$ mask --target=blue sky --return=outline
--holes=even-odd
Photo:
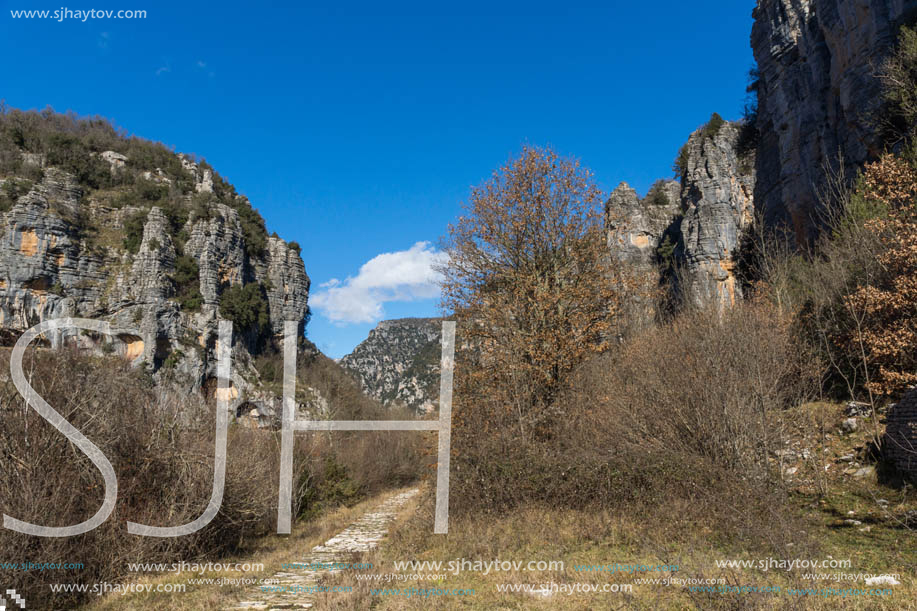
[[[671,176],[671,162],[687,136],[715,110],[730,120],[741,116],[747,72],[752,63],[749,41],[753,0],[622,2],[408,2],[184,3],[143,0],[46,2],[0,0],[0,99],[17,108],[44,108],[103,116],[130,132],[204,157],[252,201],[266,219],[269,231],[299,242],[316,298],[308,335],[327,355],[340,357],[361,341],[379,318],[438,315],[437,301],[430,283],[429,262],[437,258],[436,243],[470,191],[524,144],[550,145],[563,154],[579,157],[609,191],[624,179],[643,193],[656,178]],[[12,19],[11,9],[147,10],[146,19]]]

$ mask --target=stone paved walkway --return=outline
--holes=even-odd
[[[354,554],[364,553],[376,547],[386,534],[390,523],[394,520],[398,511],[417,493],[419,489],[412,489],[391,497],[376,508],[366,513],[355,522],[321,545],[315,546],[306,557],[292,562],[308,565],[315,563],[345,563],[354,561]],[[307,609],[312,607],[314,595],[310,593],[319,582],[322,575],[338,571],[332,570],[318,571],[307,569],[292,569],[276,573],[271,579],[277,581],[268,587],[274,591],[262,591],[259,585],[249,592],[247,599],[230,608],[234,611],[242,609],[276,610],[293,609]]]

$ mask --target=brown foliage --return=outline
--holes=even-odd
[[[888,210],[885,216],[868,220],[864,224],[864,229],[875,237],[880,248],[877,259],[881,272],[869,282],[865,282],[843,298],[843,303],[849,310],[862,313],[862,324],[856,328],[857,333],[845,333],[836,338],[837,345],[846,351],[862,350],[872,374],[867,383],[868,391],[879,396],[894,396],[917,382],[917,207],[917,173],[905,160],[888,155],[865,168],[861,196]]]
[[[907,161],[897,156],[890,154],[885,154],[876,161],[866,165],[863,171],[861,183],[858,188],[861,196],[886,208],[894,210],[899,209],[913,203],[914,198],[917,194],[917,173]]]
[[[800,253],[778,236],[760,235],[755,239],[756,272],[762,280],[755,289],[759,299],[769,299],[783,311],[798,317],[799,331],[808,338],[828,363],[828,391],[835,395],[867,399],[875,410],[882,400],[895,396],[917,381],[917,297],[915,244],[917,240],[917,168],[906,156],[887,154],[865,166],[851,187],[842,174],[828,177],[832,187],[822,203],[826,213],[824,236],[810,253]]]
[[[488,181],[473,189],[464,214],[450,227],[443,246],[450,258],[444,269],[443,300],[445,309],[456,312],[464,341],[474,346],[474,352],[463,355],[465,384],[457,389],[463,409],[488,409],[493,426],[511,426],[519,439],[530,440],[550,434],[552,404],[569,374],[583,360],[607,347],[618,305],[615,277],[607,265],[600,212],[602,196],[590,173],[575,160],[561,159],[553,150],[525,147]],[[483,394],[487,402],[478,402]]]

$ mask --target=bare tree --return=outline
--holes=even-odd
[[[464,334],[475,344],[477,364],[470,373],[473,384],[487,389],[494,412],[510,412],[519,436],[529,441],[544,433],[551,419],[552,404],[569,373],[589,355],[605,350],[619,306],[620,278],[608,265],[600,210],[603,197],[590,172],[574,160],[561,158],[551,149],[524,147],[521,153],[495,172],[490,180],[473,189],[464,213],[448,230],[443,246],[450,259],[443,269],[443,307],[456,313],[460,321],[470,322]]]

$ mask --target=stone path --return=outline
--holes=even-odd
[[[290,562],[304,565],[354,562],[354,554],[364,553],[376,547],[386,534],[390,523],[394,520],[398,511],[417,493],[419,489],[411,489],[391,497],[373,510],[369,511],[352,524],[323,544],[314,547],[305,559],[295,559]],[[314,570],[305,569],[291,569],[276,573],[272,578],[275,582],[269,586],[256,586],[249,594],[250,598],[228,609],[235,611],[242,609],[276,610],[312,608],[314,595],[310,593],[319,583],[322,575],[337,572],[337,570]],[[267,587],[274,591],[262,591],[260,587]]]

